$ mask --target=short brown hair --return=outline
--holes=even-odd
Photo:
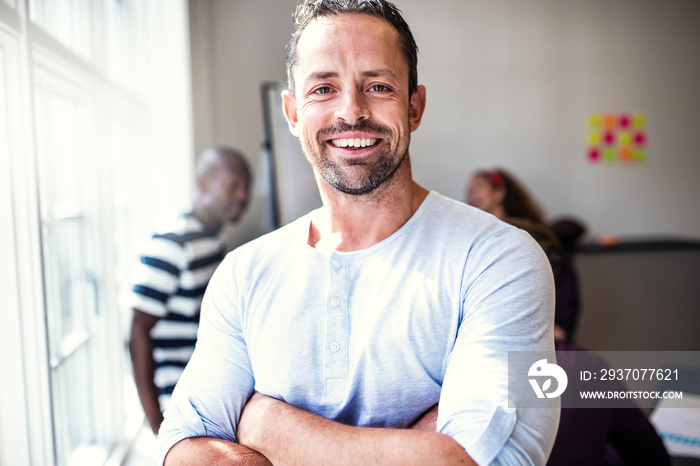
[[[293,16],[295,27],[292,37],[287,47],[287,54],[286,67],[289,90],[294,91],[295,85],[292,71],[297,59],[297,47],[299,38],[310,21],[321,17],[347,13],[355,13],[366,14],[382,18],[389,22],[395,29],[399,36],[399,44],[408,64],[409,70],[409,96],[417,89],[417,61],[418,49],[411,31],[408,25],[403,18],[399,9],[391,2],[384,0],[305,0],[298,4]]]

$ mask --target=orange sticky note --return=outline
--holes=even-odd
[[[629,147],[628,146],[624,146],[620,148],[619,152],[619,156],[622,161],[627,162],[631,162],[633,159],[633,153]]]
[[[603,125],[607,128],[613,128],[617,125],[617,120],[614,114],[610,113],[606,113],[603,117]]]

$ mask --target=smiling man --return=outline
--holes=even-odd
[[[169,464],[545,464],[557,430],[558,410],[508,408],[507,351],[553,351],[553,283],[546,257],[529,235],[473,208],[423,188],[412,180],[409,150],[411,133],[419,127],[426,102],[426,88],[417,84],[417,49],[409,28],[394,5],[382,0],[309,0],[297,7],[296,28],[288,49],[289,90],[283,93],[284,110],[291,132],[298,137],[315,174],[324,207],[229,254],[215,274],[205,295],[197,348],[174,393],[160,433],[162,459]]]

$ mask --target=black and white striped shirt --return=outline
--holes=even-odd
[[[200,306],[203,295],[210,278],[223,257],[223,245],[217,233],[208,229],[193,215],[188,213],[179,216],[174,227],[166,233],[157,233],[152,236],[142,256],[133,287],[131,307],[161,318],[150,332],[154,347],[154,357],[156,364],[155,383],[158,388],[161,408],[165,408],[173,389],[194,349],[199,321]]]

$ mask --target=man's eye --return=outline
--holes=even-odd
[[[325,86],[315,89],[314,92],[316,94],[321,94],[321,95],[330,93],[331,91],[330,87]]]
[[[387,92],[390,90],[387,86],[380,84],[375,84],[377,85],[373,85],[370,89],[370,91],[377,92]]]

